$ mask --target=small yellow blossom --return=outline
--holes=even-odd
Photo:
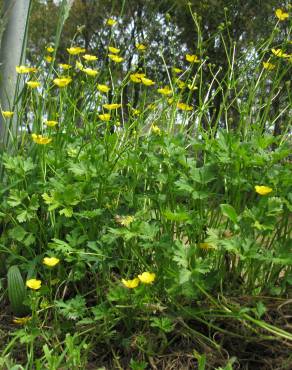
[[[118,54],[120,51],[120,49],[118,48],[114,48],[116,47],[109,46],[108,49],[110,53],[114,54]]]
[[[88,75],[90,76],[94,76],[93,77],[97,75],[98,73],[98,71],[90,68],[83,68],[82,71]]]
[[[49,63],[51,63],[53,61],[53,57],[49,55],[47,55],[47,57],[46,55],[44,59]]]
[[[273,70],[276,66],[273,64],[269,62],[263,62],[263,68],[269,70]]]
[[[156,277],[155,273],[147,272],[143,272],[142,274],[138,275],[139,280],[143,283],[146,284],[150,284],[154,281]]]
[[[257,185],[255,186],[255,190],[258,194],[262,195],[266,195],[273,191],[273,189],[267,186],[263,186]]]
[[[289,16],[290,15],[286,12],[285,12],[281,9],[276,9],[275,14],[277,18],[281,21],[285,21]]]
[[[52,140],[52,138],[50,138],[40,135],[38,135],[34,133],[31,136],[33,141],[38,144],[43,145],[49,144]]]
[[[54,84],[61,88],[65,87],[72,82],[72,79],[69,77],[60,77],[62,78],[57,78],[53,80]]]
[[[151,131],[156,135],[160,136],[161,134],[161,130],[158,126],[153,124],[151,127]]]
[[[124,286],[130,289],[136,288],[139,284],[140,281],[139,278],[135,278],[131,280],[127,280],[123,279],[121,280]]]
[[[37,70],[37,68],[33,67],[29,67],[21,65],[22,66],[16,66],[16,72],[20,74],[24,74],[34,72],[38,71]]]
[[[125,59],[122,57],[118,56],[114,54],[108,54],[108,57],[113,61],[116,63],[120,63]]]
[[[121,104],[113,103],[111,104],[104,104],[103,107],[104,108],[108,110],[112,110],[117,109],[121,107]]]
[[[147,46],[141,43],[137,43],[135,46],[137,50],[141,51],[145,51],[147,47],[145,47]]]
[[[199,248],[205,250],[207,250],[214,249],[214,245],[210,244],[212,243],[204,242],[202,242],[198,244]]]
[[[49,53],[53,53],[54,52],[54,48],[51,46],[50,46],[46,48],[46,51]]]
[[[143,82],[141,80],[143,77],[144,79],[146,75],[143,73],[133,73],[135,74],[130,74],[130,78],[132,82],[139,83]]]
[[[199,60],[197,55],[186,54],[186,56],[185,57],[188,62],[193,63],[198,63],[201,61]]]
[[[85,54],[84,56],[83,54],[83,58],[87,61],[96,61],[98,58],[96,56],[88,54]]]
[[[58,258],[54,257],[45,257],[43,260],[43,264],[44,264],[49,267],[53,267],[59,263],[61,261]]]
[[[112,116],[108,113],[104,113],[106,114],[102,114],[98,115],[99,119],[106,122],[110,121],[111,117]]]
[[[177,79],[176,82],[179,89],[184,89],[186,85],[186,83],[184,81]]]
[[[45,123],[48,127],[53,127],[57,125],[59,123],[57,121],[53,120],[46,120]]]
[[[173,67],[172,70],[174,73],[179,74],[177,73],[182,73],[184,71],[182,69],[175,67]]]
[[[60,63],[59,62],[59,67],[64,70],[68,70],[68,69],[72,68],[72,66],[68,64]]]
[[[81,53],[85,53],[85,49],[78,46],[77,47],[73,47],[67,48],[68,53],[72,55],[77,55]]]
[[[98,84],[97,87],[97,88],[100,92],[107,93],[109,92],[110,89],[111,88],[106,85],[102,84]]]
[[[132,109],[132,113],[135,117],[136,116],[140,115],[141,111],[137,109]]]
[[[144,85],[149,86],[154,85],[155,83],[153,80],[143,77],[142,76],[141,80]]]
[[[40,82],[36,81],[29,81],[25,83],[29,86],[27,87],[29,87],[33,89],[39,87],[41,85]]]
[[[36,290],[40,289],[42,283],[41,280],[39,280],[32,278],[34,279],[30,279],[26,281],[26,286],[30,288],[31,289]]]
[[[273,54],[279,57],[288,58],[289,58],[289,54],[285,53],[284,53],[282,49],[276,49],[272,48],[271,50]]]
[[[20,317],[14,317],[12,321],[13,321],[14,324],[23,325],[25,325],[30,319],[31,321],[31,317],[29,316],[25,317],[18,318]]]
[[[5,118],[11,118],[13,116],[14,112],[12,111],[2,111],[2,116]]]
[[[187,104],[182,102],[178,102],[177,104],[177,108],[184,111],[189,111],[193,110],[193,107]]]
[[[165,88],[160,88],[157,90],[160,94],[164,95],[168,96],[166,95],[170,95],[172,94],[172,90],[168,87],[163,87]]]
[[[116,215],[115,218],[116,222],[123,226],[129,227],[128,226],[134,221],[134,217],[129,215],[127,216],[122,216]]]
[[[113,26],[117,23],[117,21],[111,18],[109,18],[106,23],[107,25],[112,27]]]

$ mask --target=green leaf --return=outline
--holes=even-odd
[[[220,207],[223,214],[224,215],[230,219],[233,223],[237,223],[238,221],[238,217],[236,212],[233,206],[232,206],[228,204],[220,204]]]
[[[63,215],[68,218],[71,218],[73,214],[73,209],[70,207],[66,207],[68,208],[64,208],[61,210],[59,212],[60,215]]]

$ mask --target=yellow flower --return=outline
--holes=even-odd
[[[212,243],[204,242],[202,242],[198,244],[199,248],[205,250],[207,250],[214,249],[214,245],[210,244]]]
[[[40,135],[38,135],[34,133],[30,136],[32,136],[32,140],[36,143],[41,145],[45,145],[50,143],[52,140],[52,138],[50,138]]]
[[[112,27],[113,26],[117,23],[117,21],[111,18],[109,18],[106,23],[107,25]]]
[[[140,282],[138,278],[135,278],[131,280],[127,280],[123,279],[121,280],[124,286],[130,289],[136,288],[139,284],[139,282]]]
[[[43,260],[43,264],[47,265],[45,266],[53,267],[59,263],[61,261],[58,258],[54,257],[45,257]]]
[[[30,279],[26,281],[26,286],[30,288],[31,289],[36,290],[40,289],[42,283],[41,280],[39,280],[32,278],[34,279]]]
[[[189,111],[193,110],[193,107],[189,105],[186,105],[188,104],[182,102],[178,102],[177,104],[177,108],[185,111]]]
[[[127,216],[122,216],[116,215],[115,218],[116,222],[123,226],[129,227],[128,226],[134,221],[134,217],[129,215]]]
[[[48,120],[44,122],[46,123],[45,124],[49,127],[53,127],[57,125],[59,123],[56,121],[52,120]]]
[[[14,317],[12,321],[13,321],[13,323],[20,325],[25,325],[30,319],[31,321],[31,317],[29,316],[25,317],[18,318],[20,317]]]
[[[97,87],[97,88],[100,92],[107,93],[109,92],[110,89],[111,88],[106,85],[102,84],[98,84]]]
[[[114,48],[116,47],[109,46],[108,49],[110,52],[110,53],[114,54],[118,54],[120,51],[120,49],[118,48]]]
[[[276,66],[274,64],[267,62],[263,62],[263,68],[269,70],[273,70]]]
[[[96,61],[98,58],[96,56],[88,54],[85,54],[84,56],[83,54],[83,58],[87,61]]]
[[[179,89],[181,89],[185,88],[186,84],[184,81],[177,79],[176,82]]]
[[[179,68],[175,67],[174,68],[173,66],[172,71],[177,74],[183,72],[183,70]]]
[[[77,47],[73,47],[67,48],[68,53],[72,55],[77,55],[81,53],[84,53],[85,51],[85,49],[78,46]]]
[[[35,72],[38,70],[34,67],[29,67],[21,65],[22,66],[16,66],[16,72],[20,74],[24,74],[34,72]]]
[[[140,110],[136,109],[132,109],[132,114],[135,116],[139,115],[141,113]]]
[[[39,87],[41,85],[40,82],[36,81],[29,81],[25,83],[29,86],[27,87],[29,87],[33,89]]]
[[[156,135],[160,136],[161,135],[161,131],[159,127],[158,126],[153,124],[151,127],[151,131]]]
[[[279,57],[288,58],[289,56],[289,54],[284,53],[282,49],[273,49],[275,48],[271,49],[272,53],[277,56]]]
[[[143,283],[146,284],[150,284],[154,281],[156,277],[155,273],[147,272],[143,272],[142,274],[138,275],[139,280]]]
[[[112,110],[117,109],[121,107],[121,104],[114,103],[112,104],[104,104],[103,107],[104,108],[108,110]]]
[[[266,195],[273,191],[273,189],[267,186],[263,186],[257,185],[255,186],[255,190],[258,194],[262,195]]]
[[[63,69],[63,70],[67,70],[71,68],[72,68],[72,66],[68,64],[59,63],[59,67]]]
[[[46,51],[49,53],[53,53],[54,52],[54,48],[51,46],[50,46],[46,48]]]
[[[143,73],[133,73],[135,74],[131,74],[130,77],[131,81],[137,83],[141,83],[141,81],[142,83],[141,78],[145,78],[146,75]]]
[[[189,54],[185,54],[187,55],[185,57],[188,62],[193,63],[198,63],[200,62],[197,56],[192,54],[193,55]]]
[[[45,60],[49,63],[51,63],[53,61],[53,57],[49,55],[47,56],[45,56]]]
[[[69,77],[60,77],[62,78],[57,78],[53,80],[54,84],[61,88],[66,87],[68,84],[72,82],[72,79]]]
[[[281,21],[285,21],[289,16],[289,14],[285,12],[282,11],[282,9],[276,9],[275,14],[277,18]]]
[[[139,43],[138,42],[135,46],[137,50],[141,51],[145,51],[147,47],[143,44]]]
[[[101,114],[97,116],[101,119],[100,120],[107,122],[111,119],[111,115],[108,113],[104,113],[106,114]]]
[[[168,87],[163,87],[165,88],[161,88],[157,90],[160,94],[164,95],[168,96],[166,95],[170,95],[172,94],[172,90]]]
[[[141,80],[144,85],[149,86],[153,85],[156,83],[150,79],[143,77],[142,76]]]
[[[5,118],[11,118],[13,116],[14,112],[10,111],[2,111],[2,116]]]
[[[123,61],[125,59],[121,57],[113,54],[108,54],[108,56],[110,59],[116,63],[119,63]]]
[[[91,76],[96,76],[98,73],[98,71],[90,68],[83,68],[82,71],[88,75]]]

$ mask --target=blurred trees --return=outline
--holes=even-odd
[[[136,70],[146,64],[149,68],[150,77],[154,78],[159,81],[167,81],[167,75],[162,60],[162,54],[167,66],[186,67],[185,56],[187,52],[197,54],[215,68],[219,69],[218,80],[223,81],[230,66],[230,62],[225,55],[234,53],[237,60],[241,52],[249,56],[242,61],[242,68],[246,68],[246,79],[250,78],[248,70],[255,68],[254,46],[261,44],[272,32],[276,23],[274,12],[276,8],[288,9],[288,2],[275,0],[156,0],[75,0],[68,19],[63,31],[57,57],[59,61],[64,62],[69,58],[66,49],[70,44],[77,44],[102,58],[105,54],[109,44],[121,47],[123,56],[126,60],[122,71]],[[59,6],[57,1],[49,0],[34,0],[30,24],[30,31],[28,57],[33,62],[45,53],[45,48],[49,43],[53,42],[58,18]],[[289,22],[281,22],[277,35],[276,33],[274,46],[286,39],[289,33]],[[214,99],[214,105],[209,108],[208,116],[214,118],[221,114],[220,107],[223,97],[218,93]],[[214,77],[214,73],[204,66],[204,77],[207,87]],[[145,43],[148,47],[147,52],[143,55],[135,50],[136,42]],[[106,26],[106,20],[111,17],[118,20],[118,24],[113,27]],[[281,93],[275,101],[275,109],[279,109],[281,98]],[[234,100],[236,91],[230,91],[229,100]],[[234,121],[238,121],[236,105],[234,106]],[[193,102],[199,104],[195,91]],[[218,89],[218,84],[214,83],[213,90]],[[135,100],[137,101],[139,93],[138,86]],[[261,58],[267,50],[263,48]],[[249,66],[244,66],[245,61]]]

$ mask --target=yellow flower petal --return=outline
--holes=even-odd
[[[43,260],[43,264],[47,265],[45,266],[53,267],[59,263],[61,261],[58,258],[54,257],[45,257]]]
[[[2,116],[5,118],[11,118],[13,116],[14,112],[12,111],[2,111]]]
[[[103,107],[104,108],[108,110],[112,110],[117,109],[121,107],[121,104],[114,103],[112,104],[104,104]]]
[[[154,281],[156,277],[155,273],[147,272],[143,272],[142,274],[138,275],[139,280],[143,283],[146,284],[150,284]]]
[[[29,87],[33,89],[39,87],[41,85],[40,82],[36,81],[29,81],[25,83],[29,86],[27,87]]]
[[[33,290],[37,290],[40,289],[42,283],[41,280],[39,280],[32,278],[34,279],[30,279],[26,281],[26,286]]]
[[[69,77],[60,77],[62,78],[57,78],[53,80],[54,84],[61,88],[66,87],[68,84],[72,82],[72,79]]]
[[[273,189],[267,186],[260,185],[256,185],[255,187],[255,191],[259,194],[262,195],[266,195],[273,191]]]
[[[114,48],[116,47],[109,46],[108,49],[110,52],[110,53],[114,54],[118,54],[120,51],[120,49],[118,48]]]
[[[83,54],[83,58],[87,61],[96,61],[98,58],[96,56],[88,54],[85,54],[84,56]]]
[[[102,114],[98,115],[99,119],[106,122],[110,121],[111,117],[112,116],[108,113],[104,113],[106,114]]]
[[[276,9],[275,14],[277,18],[281,21],[286,21],[284,20],[288,19],[289,15],[286,11],[285,13],[282,9]]]
[[[127,280],[123,279],[121,280],[124,286],[130,289],[136,288],[139,284],[140,280],[137,278],[135,278],[131,280]]]

